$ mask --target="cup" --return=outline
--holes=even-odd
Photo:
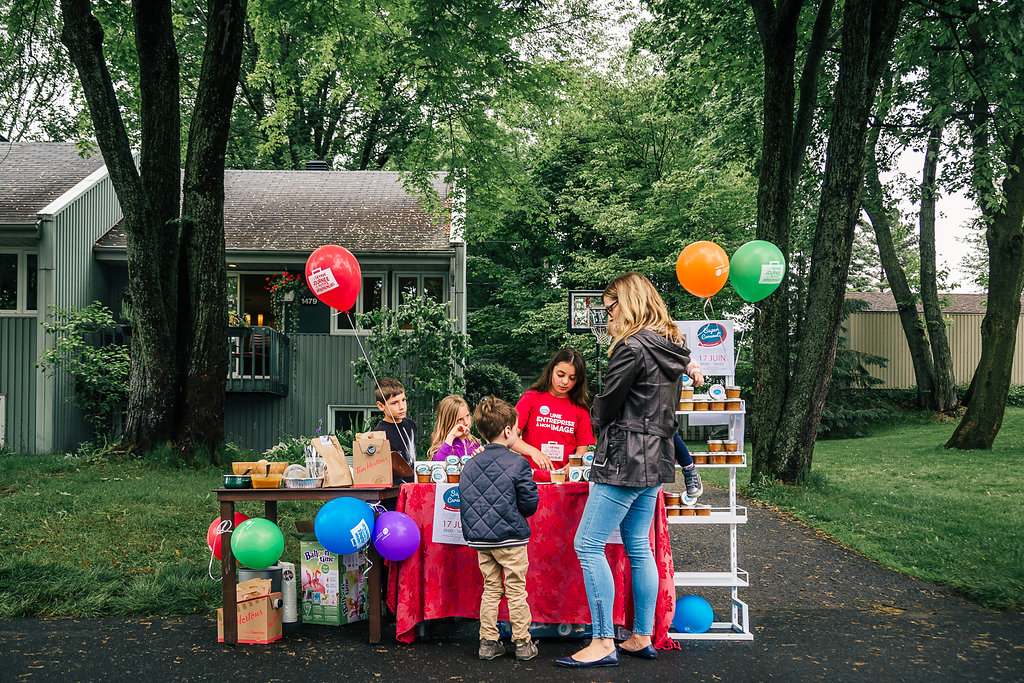
[[[714,453],[717,452],[722,452],[724,449],[723,440],[708,440],[707,443],[708,448],[708,452]]]
[[[432,467],[430,463],[424,462],[416,464],[415,470],[417,479],[417,483],[429,483],[431,480],[431,473]]]
[[[568,463],[570,467],[583,467],[583,455],[570,455]]]
[[[432,483],[443,483],[447,481],[447,477],[445,469],[446,465],[442,462],[434,462],[432,465],[430,479]]]
[[[723,440],[723,446],[725,452],[738,452],[738,441],[734,439]]]
[[[727,399],[739,399],[740,395],[741,387],[737,386],[726,386],[725,388],[726,394]]]
[[[694,394],[693,386],[687,387],[682,389],[681,392],[680,399],[692,399]]]
[[[552,483],[563,483],[566,481],[567,473],[565,468],[560,469],[552,470],[550,474],[550,479]]]
[[[458,465],[448,464],[445,468],[447,483],[457,483],[460,481],[461,467]]]

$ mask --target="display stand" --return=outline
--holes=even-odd
[[[696,464],[700,468],[729,468],[729,507],[710,508],[710,514],[703,516],[674,516],[668,518],[668,524],[706,524],[729,525],[729,572],[675,572],[674,581],[676,587],[728,587],[730,592],[730,621],[715,621],[707,633],[685,633],[670,631],[668,635],[676,640],[753,640],[753,635],[750,629],[748,607],[738,596],[739,588],[750,586],[748,572],[739,568],[737,548],[737,526],[747,522],[747,509],[736,504],[737,497],[736,470],[747,465],[744,435],[745,402],[741,402],[741,409],[737,411],[677,411],[677,417],[681,416],[688,422],[693,417],[702,424],[729,424],[729,438],[738,442],[738,452],[729,455],[740,455],[742,459],[740,463],[718,464]],[[706,452],[692,452],[692,456],[711,456]]]

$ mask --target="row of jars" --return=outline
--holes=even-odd
[[[459,483],[463,466],[473,456],[469,455],[460,456],[448,455],[445,461],[420,461],[416,463],[414,469],[417,483]],[[551,482],[570,482],[589,481],[594,455],[590,452],[582,455],[570,455],[567,466],[551,471]]]

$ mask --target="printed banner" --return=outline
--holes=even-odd
[[[705,376],[734,376],[735,360],[733,329],[733,320],[704,320],[702,321],[674,321],[684,338],[686,347],[690,350],[692,359],[700,365]]]
[[[436,484],[435,489],[435,494],[432,537],[432,542],[437,543],[467,545],[462,533],[459,488],[459,484]]]

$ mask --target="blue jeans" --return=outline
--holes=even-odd
[[[640,635],[653,635],[659,577],[650,542],[650,531],[660,486],[643,488],[618,486],[598,483],[592,488],[574,540],[574,548],[581,563],[592,620],[593,638],[613,638],[615,633],[613,614],[615,584],[605,553],[606,538],[619,527],[631,568],[634,608],[633,632]]]

